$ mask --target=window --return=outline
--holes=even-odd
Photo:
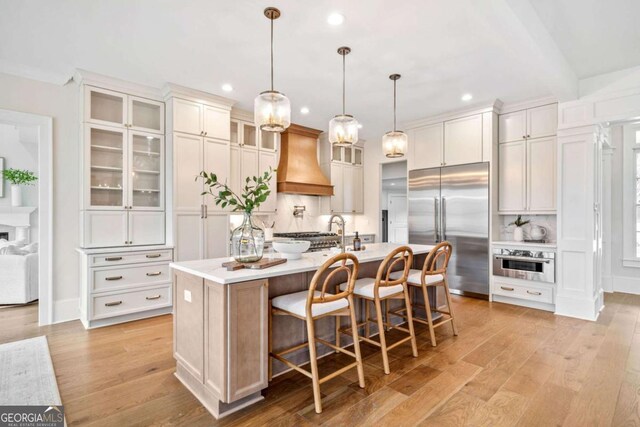
[[[635,156],[635,215],[636,247],[635,249],[636,257],[640,259],[640,150],[636,149],[634,150]],[[640,146],[640,131],[636,131],[636,144]]]
[[[622,226],[623,242],[623,266],[640,268],[640,121],[623,125],[622,157],[623,165],[622,178],[623,200],[623,222]]]

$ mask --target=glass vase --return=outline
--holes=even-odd
[[[231,255],[237,262],[248,263],[259,261],[263,256],[265,237],[264,231],[260,228],[254,225],[252,221],[251,213],[245,211],[243,223],[233,231],[231,237]]]

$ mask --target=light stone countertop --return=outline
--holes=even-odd
[[[556,249],[558,245],[554,242],[541,243],[527,242],[504,241],[493,241],[491,245],[495,247],[516,248],[537,248]]]
[[[170,267],[174,269],[222,284],[228,284],[286,275],[316,270],[320,266],[336,252],[326,251],[310,252],[302,254],[302,258],[298,260],[289,260],[283,264],[260,270],[244,269],[233,271],[227,271],[221,264],[233,259],[228,257],[204,260],[197,260],[171,263]],[[360,263],[379,261],[383,259],[394,249],[402,245],[388,243],[367,244],[365,251],[352,252],[358,259]],[[435,246],[409,244],[408,246],[413,250],[414,254],[426,254]],[[276,253],[268,255],[269,258],[280,258],[280,254]]]

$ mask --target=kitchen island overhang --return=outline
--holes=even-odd
[[[267,269],[227,271],[221,264],[230,258],[223,258],[172,263],[174,311],[174,357],[176,361],[176,376],[217,419],[263,399],[262,390],[268,388],[269,339],[271,338],[274,350],[306,342],[306,328],[304,322],[289,317],[279,316],[273,319],[272,336],[269,337],[269,299],[281,295],[308,289],[312,277],[316,271],[333,253],[316,252],[303,254],[302,259],[294,260]],[[359,277],[374,277],[380,263],[390,251],[402,245],[387,243],[369,244],[364,252],[354,252],[360,263]],[[316,319],[316,336],[332,342],[335,331],[333,318]],[[427,253],[432,249],[432,245],[407,245],[414,251],[414,268],[421,268]],[[291,354],[295,363],[302,364],[308,362],[308,351],[303,348]],[[275,361],[272,369],[276,375],[285,371],[287,367]],[[319,354],[329,354],[335,350],[321,347]],[[353,342],[343,338],[342,345],[349,346]]]

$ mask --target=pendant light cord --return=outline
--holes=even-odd
[[[273,69],[273,20],[274,22],[273,16],[270,20],[271,26],[271,90],[273,93],[274,89],[274,81],[273,74],[274,76]]]
[[[342,54],[343,58],[343,97],[342,95],[343,117],[345,114],[345,94],[346,88],[345,90],[346,85],[345,81],[346,67],[346,54],[344,53]]]
[[[394,101],[393,105],[394,115],[394,122],[393,129],[395,133],[396,131],[396,80],[394,80]]]

